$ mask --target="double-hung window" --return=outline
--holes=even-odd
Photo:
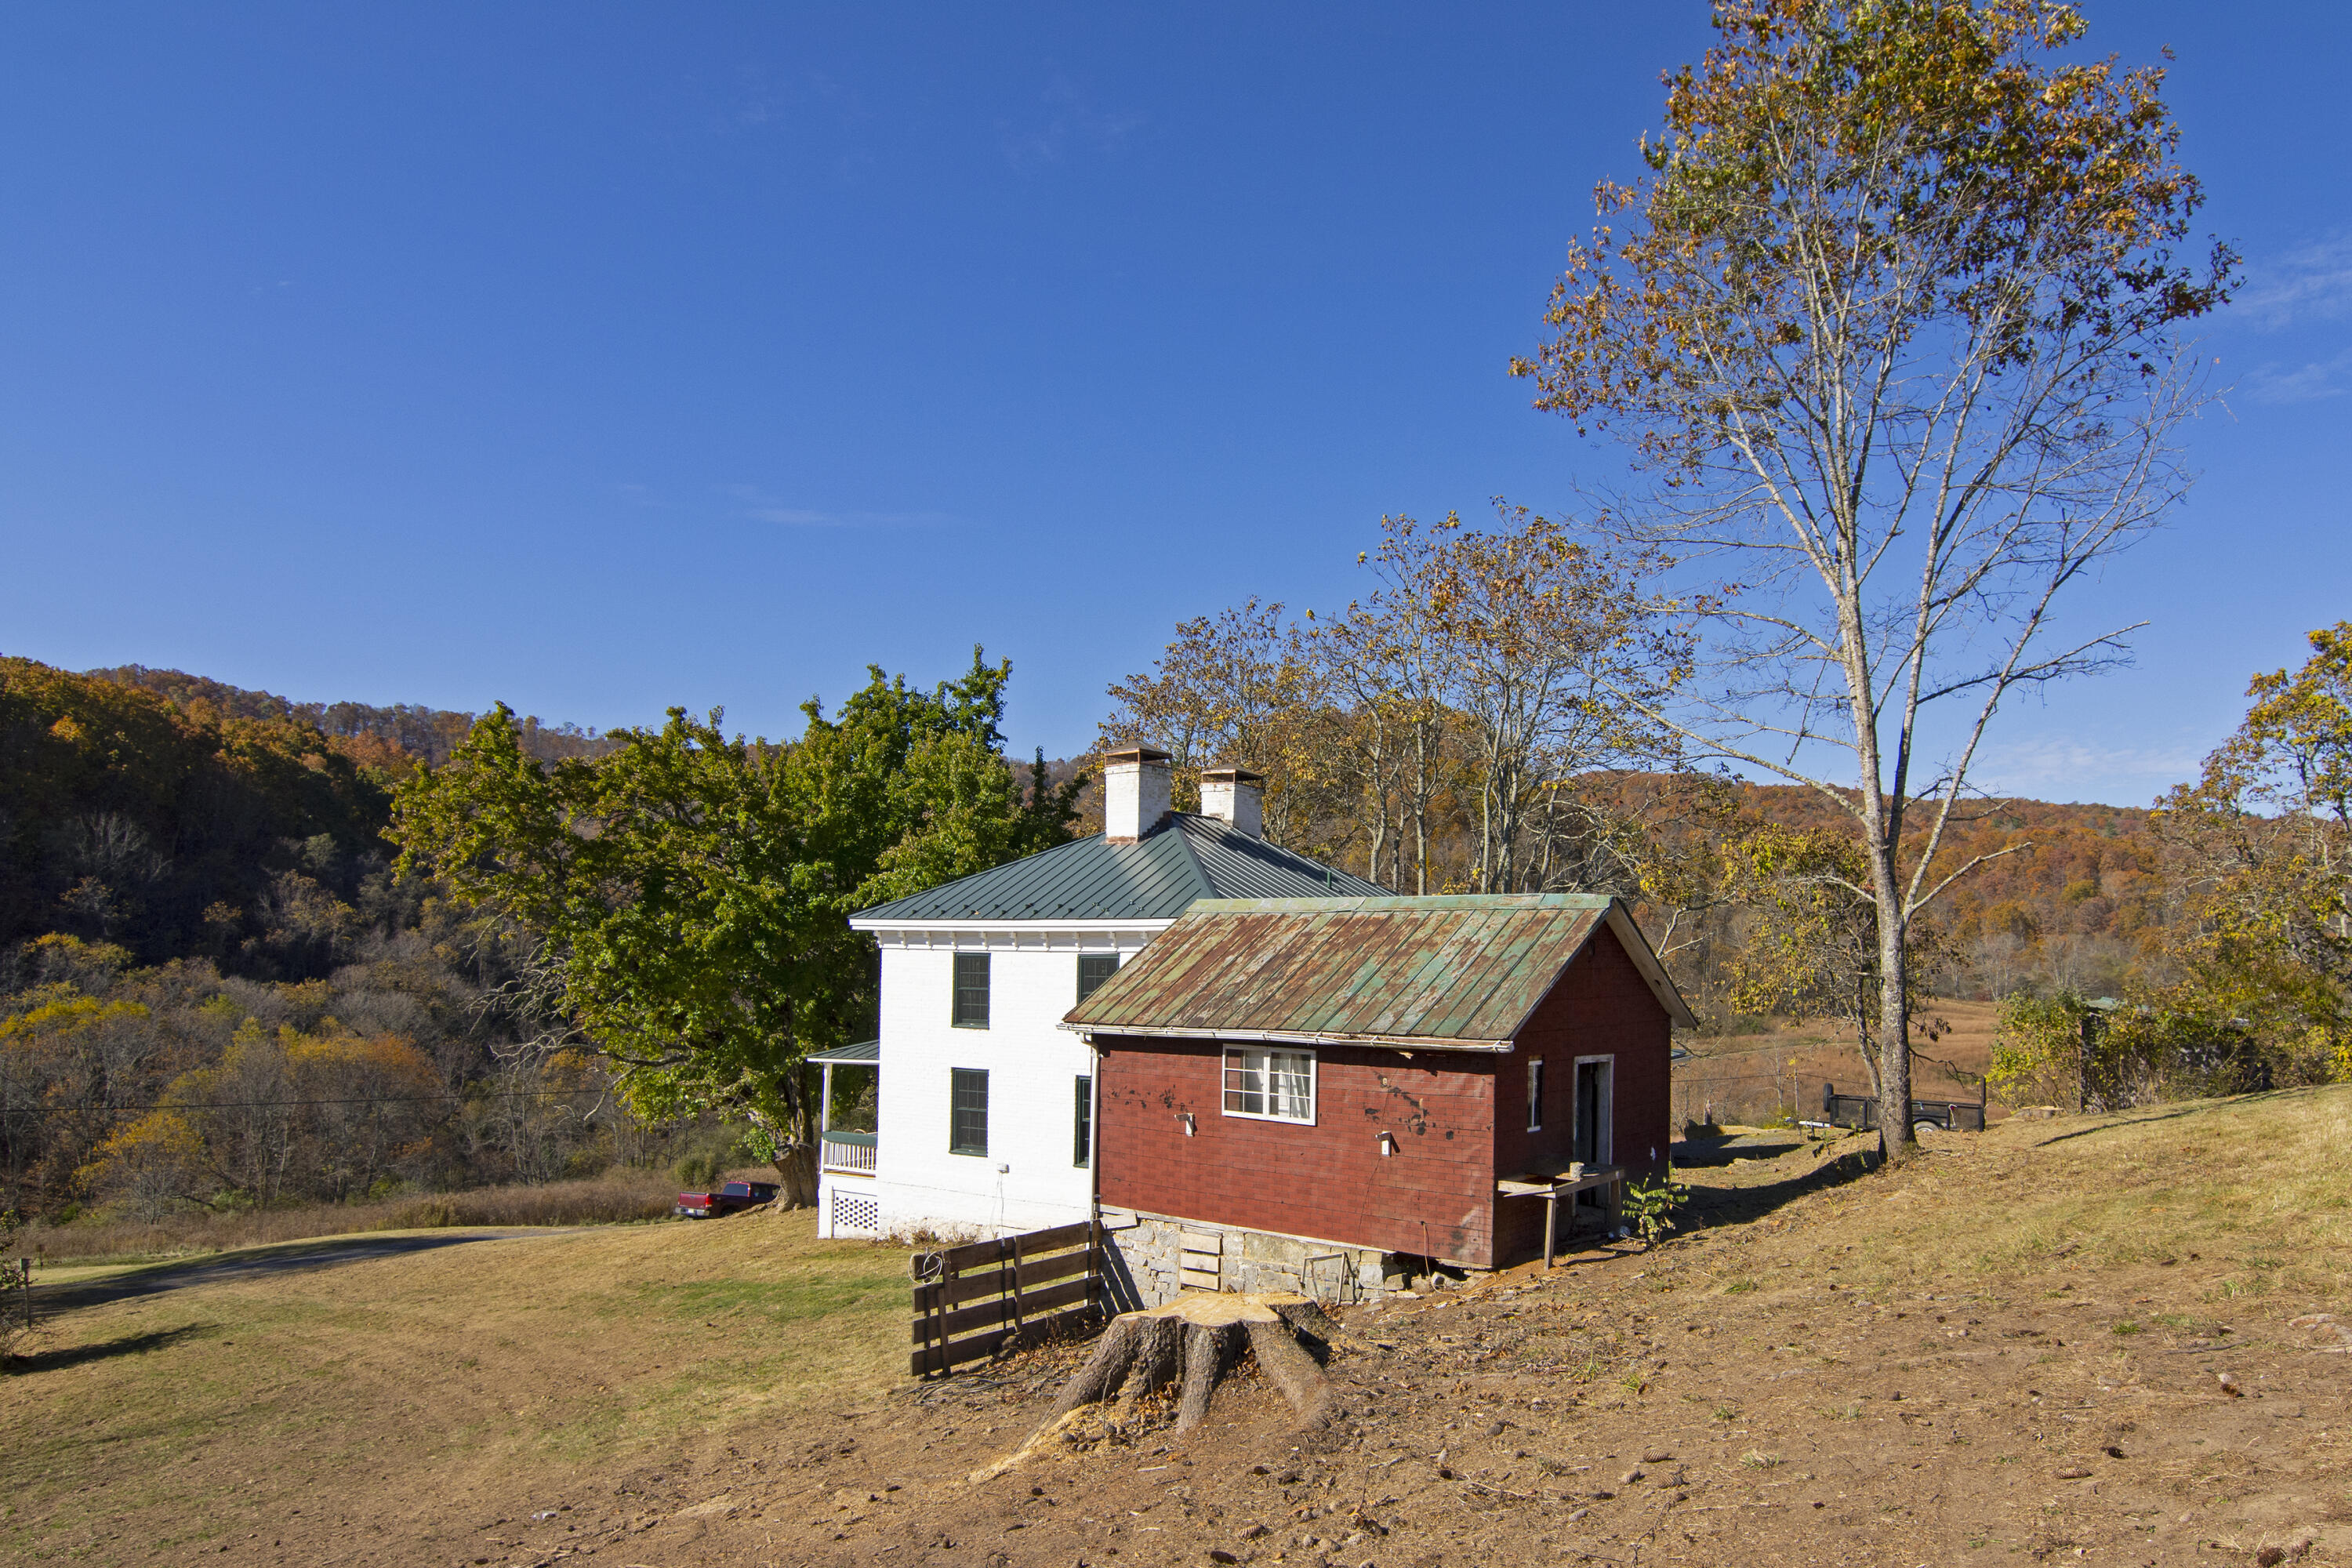
[[[1097,988],[1116,973],[1119,965],[1118,954],[1113,953],[1081,953],[1077,959],[1076,999],[1082,1003]]]
[[[955,1027],[987,1029],[990,1023],[990,953],[954,953],[951,1024]]]
[[[950,1073],[950,1154],[985,1157],[988,1152],[989,1072],[985,1069],[951,1068]]]
[[[1223,1110],[1225,1115],[1313,1124],[1316,1119],[1316,1056],[1310,1051],[1250,1047],[1227,1047],[1223,1055]]]

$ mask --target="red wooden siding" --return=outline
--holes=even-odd
[[[1497,1171],[1503,1175],[1573,1159],[1574,1066],[1577,1057],[1612,1056],[1612,1152],[1632,1177],[1664,1173],[1669,1135],[1671,1021],[1613,933],[1604,926],[1573,961],[1517,1036],[1517,1050],[1499,1070]],[[1539,1197],[1517,1197],[1499,1201],[1495,1254],[1506,1264],[1540,1255],[1544,1203]],[[1538,1134],[1526,1131],[1526,1060],[1536,1056],[1545,1059],[1545,1126]]]
[[[1495,1180],[1573,1159],[1575,1058],[1612,1057],[1612,1154],[1634,1177],[1663,1173],[1670,1133],[1670,1019],[1612,932],[1601,927],[1526,1022],[1508,1055],[1336,1046],[1318,1048],[1318,1121],[1313,1126],[1224,1116],[1222,1112],[1222,1050],[1214,1041],[1102,1035],[1097,1138],[1102,1201],[1154,1214],[1440,1258],[1480,1268],[1504,1267],[1540,1252],[1544,1203],[1538,1197],[1496,1199]],[[1544,1128],[1527,1131],[1527,1062],[1544,1059]],[[1395,1133],[1399,1153],[1380,1154],[1380,1131]],[[1196,1132],[1186,1136],[1180,1112],[1193,1114]]]
[[[1162,1215],[1491,1267],[1496,1064],[1513,1058],[1417,1050],[1409,1060],[1393,1048],[1326,1047],[1318,1050],[1318,1121],[1313,1126],[1224,1116],[1222,1111],[1222,1051],[1213,1041],[1100,1036],[1101,1192],[1105,1204]],[[1394,1133],[1399,1152],[1383,1157],[1377,1143],[1382,1130]],[[1192,1112],[1197,1131],[1188,1138],[1179,1116]]]

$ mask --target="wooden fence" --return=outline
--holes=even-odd
[[[1101,1313],[1103,1296],[1102,1238],[1098,1224],[1091,1221],[915,1255],[911,1373],[940,1374],[962,1363],[984,1358],[1024,1332],[1040,1335],[1079,1325]]]

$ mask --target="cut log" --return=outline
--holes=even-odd
[[[1195,1321],[1187,1326],[1184,1362],[1184,1379],[1174,1433],[1181,1437],[1206,1416],[1215,1385],[1226,1368],[1236,1359],[1239,1346],[1244,1338],[1240,1323],[1213,1324]]]
[[[1173,1315],[1140,1314],[1136,1321],[1136,1353],[1119,1394],[1119,1407],[1122,1417],[1132,1417],[1139,1402],[1179,1379],[1182,1373],[1186,1321]]]
[[[1022,1448],[973,1477],[976,1480],[1001,1474],[1043,1448],[1068,1441],[1129,1440],[1133,1433],[1163,1418],[1149,1406],[1152,1397],[1172,1384],[1181,1384],[1173,1428],[1178,1436],[1189,1433],[1206,1416],[1222,1377],[1249,1351],[1305,1425],[1324,1419],[1329,1384],[1321,1366],[1299,1337],[1307,1334],[1319,1347],[1344,1337],[1340,1327],[1314,1303],[1297,1296],[1188,1292],[1160,1307],[1121,1315],[1108,1326],[1095,1352],[1066,1384],[1043,1424]],[[1080,1421],[1081,1411],[1116,1398],[1117,1415],[1107,1426],[1096,1416]]]
[[[1251,1321],[1245,1325],[1249,1342],[1262,1370],[1288,1400],[1302,1426],[1320,1417],[1329,1384],[1322,1369],[1301,1345],[1287,1323],[1277,1321],[1270,1322]]]
[[[1119,1389],[1136,1358],[1139,1316],[1128,1313],[1113,1321],[1098,1342],[1093,1354],[1066,1385],[1047,1420],[1047,1426],[1078,1407],[1108,1398]]]
[[[1339,1342],[1347,1336],[1344,1329],[1324,1310],[1319,1303],[1310,1299],[1300,1297],[1270,1301],[1276,1314],[1298,1334],[1314,1338],[1327,1345]]]

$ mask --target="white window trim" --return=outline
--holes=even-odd
[[[1544,1058],[1535,1058],[1528,1061],[1528,1109],[1527,1131],[1532,1132],[1542,1131],[1544,1127],[1542,1100],[1544,1085]]]
[[[1317,1052],[1309,1048],[1275,1045],[1223,1045],[1220,1052],[1219,1101],[1222,1115],[1229,1118],[1263,1121],[1295,1126],[1318,1126],[1319,1110],[1319,1059]],[[1307,1115],[1303,1118],[1264,1112],[1252,1112],[1225,1109],[1225,1059],[1232,1055],[1254,1050],[1269,1055],[1277,1054],[1302,1056],[1307,1059]]]
[[[1600,1150],[1596,1151],[1592,1163],[1604,1167],[1614,1163],[1613,1144],[1614,1082],[1616,1056],[1611,1054],[1575,1057],[1575,1067],[1579,1068],[1587,1064],[1604,1064],[1608,1069],[1603,1079],[1603,1091],[1599,1130]],[[1579,1073],[1572,1076],[1571,1084],[1570,1131],[1573,1137],[1575,1119],[1580,1113],[1577,1100],[1580,1091],[1577,1083]]]

